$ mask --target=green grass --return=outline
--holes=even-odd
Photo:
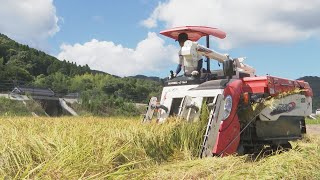
[[[40,116],[46,116],[46,115],[45,111],[42,108],[40,104],[33,100],[21,101],[13,100],[2,97],[0,97],[0,116],[32,116],[32,112],[37,115]]]
[[[317,119],[311,119],[307,118],[306,120],[306,124],[320,124],[320,118],[318,115]]]
[[[13,115],[17,115],[26,116],[31,115],[31,113],[22,102],[23,101],[16,101],[12,100],[2,97],[0,97],[0,115],[9,116]]]
[[[312,179],[320,179],[320,163],[320,138],[308,136],[302,141],[295,142],[293,150],[276,155],[252,161],[248,156],[231,156],[224,158],[214,158],[198,159],[199,147],[203,133],[203,127],[202,123],[187,124],[172,119],[167,123],[161,125],[153,123],[141,124],[140,119],[134,118],[117,118],[76,117],[51,118],[16,117],[0,117],[0,178],[17,179],[197,179],[201,178],[206,179]]]

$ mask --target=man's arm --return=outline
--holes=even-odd
[[[179,74],[182,68],[183,60],[183,56],[181,54],[181,49],[179,52],[179,62],[175,72],[177,76],[177,74]]]

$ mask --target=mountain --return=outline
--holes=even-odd
[[[30,46],[20,44],[9,38],[6,35],[0,34],[0,80],[5,81],[19,81],[30,82],[34,80],[37,76],[42,75],[47,76],[54,73],[59,72],[63,74],[68,76],[72,76],[79,75],[87,73],[91,71],[88,65],[82,66],[66,61],[67,60],[62,61],[41,51],[28,47]]]
[[[146,80],[150,80],[158,82],[161,82],[162,80],[162,79],[158,77],[152,76],[148,77],[150,76],[141,75],[137,75],[135,76],[129,76],[130,78],[141,79]]]

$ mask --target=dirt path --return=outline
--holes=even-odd
[[[307,127],[307,134],[313,134],[320,135],[320,124],[309,124],[311,125],[306,125]]]

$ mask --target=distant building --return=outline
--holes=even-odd
[[[12,91],[11,93],[23,95],[39,96],[43,96],[52,97],[56,94],[50,89],[44,88],[27,87],[26,87],[15,87]]]
[[[316,115],[319,115],[320,117],[320,109],[317,109],[316,111]]]

